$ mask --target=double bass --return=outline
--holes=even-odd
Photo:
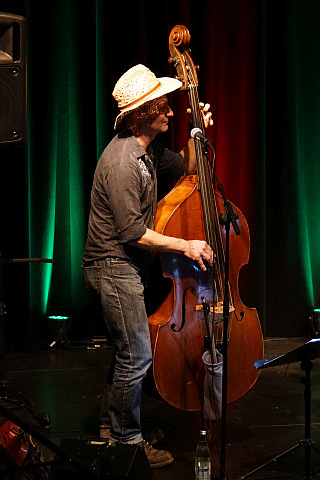
[[[241,211],[232,203],[233,210],[238,217],[237,223],[240,231],[239,236],[231,229],[229,239],[228,297],[229,301],[228,326],[228,339],[223,339],[223,301],[225,297],[225,256],[226,238],[225,227],[219,223],[219,215],[225,212],[223,198],[214,188],[212,166],[199,141],[195,141],[197,164],[197,174],[182,177],[171,191],[158,203],[155,222],[155,230],[159,233],[189,240],[195,239],[204,240],[210,245],[215,255],[214,265],[205,271],[201,270],[197,263],[179,254],[161,254],[161,263],[163,276],[171,280],[171,287],[165,299],[148,319],[153,355],[153,377],[156,388],[161,397],[172,406],[186,411],[201,411],[203,407],[204,364],[202,358],[210,331],[213,351],[226,340],[228,345],[227,402],[232,402],[246,393],[255,383],[260,372],[252,367],[256,359],[263,358],[263,339],[260,323],[256,309],[247,307],[242,303],[238,289],[238,278],[240,269],[249,261],[250,237],[247,222]],[[190,55],[190,34],[185,26],[178,25],[172,29],[169,38],[170,60],[177,69],[177,77],[182,83],[181,89],[187,91],[192,114],[192,127],[198,127],[204,133],[203,118],[199,107],[197,71]],[[209,329],[206,321],[210,319]]]

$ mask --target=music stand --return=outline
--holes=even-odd
[[[248,478],[265,467],[295,450],[300,447],[304,447],[305,457],[304,465],[305,469],[305,479],[310,480],[311,476],[310,469],[310,457],[311,447],[319,456],[320,452],[311,438],[311,382],[310,373],[313,365],[312,360],[320,356],[320,339],[316,338],[309,341],[303,345],[285,354],[272,358],[268,358],[257,360],[253,365],[258,369],[267,368],[275,366],[284,365],[292,363],[301,362],[300,366],[305,373],[305,378],[301,380],[305,384],[304,393],[305,415],[305,434],[304,439],[300,440],[292,447],[276,456],[269,461],[247,474],[241,477],[241,480]],[[313,475],[317,474],[320,470],[317,470],[311,474]]]

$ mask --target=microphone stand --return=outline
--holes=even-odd
[[[226,237],[225,256],[225,287],[223,305],[223,320],[224,324],[223,333],[223,369],[222,392],[222,407],[221,430],[221,457],[220,480],[225,480],[226,478],[225,468],[226,462],[226,436],[227,414],[227,380],[228,358],[228,344],[229,340],[228,335],[230,298],[229,297],[229,253],[230,225],[231,223],[237,236],[240,234],[240,230],[236,220],[238,219],[238,215],[234,212],[230,203],[226,197],[222,186],[218,179],[217,175],[214,168],[213,172],[217,181],[217,187],[223,197],[226,213],[222,213],[219,217],[220,224],[225,226]]]
[[[17,405],[21,408],[25,409],[31,414],[32,418],[38,421],[38,423],[46,428],[50,428],[50,422],[49,415],[46,413],[41,414],[34,411],[32,402],[28,399],[9,382],[5,377],[5,330],[6,308],[4,300],[4,283],[3,266],[4,264],[37,263],[42,262],[49,263],[53,263],[53,260],[44,258],[28,258],[6,259],[3,258],[0,251],[0,408],[2,402],[9,404]]]
[[[217,183],[217,187],[220,192],[224,202],[225,212],[220,214],[219,219],[220,224],[225,226],[226,237],[225,250],[225,284],[223,304],[223,365],[222,388],[222,401],[221,424],[221,437],[220,480],[226,480],[226,436],[227,414],[227,384],[228,362],[228,340],[229,312],[230,303],[229,292],[229,255],[230,225],[231,223],[236,234],[236,235],[240,235],[240,230],[236,220],[238,219],[238,215],[234,212],[231,204],[227,199],[222,185],[216,173],[214,162],[212,162],[211,167],[212,171]],[[210,161],[208,151],[206,147],[206,143],[211,147],[215,157],[215,152],[210,142],[203,142],[202,146],[203,152],[210,164]]]

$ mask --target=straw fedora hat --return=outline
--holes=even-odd
[[[119,78],[115,86],[112,94],[115,100],[117,101],[120,112],[116,119],[114,126],[115,130],[120,123],[125,113],[134,109],[149,101],[160,97],[180,88],[182,84],[179,80],[168,77],[157,78],[151,70],[141,64],[139,64],[131,68]]]

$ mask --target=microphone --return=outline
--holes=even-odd
[[[202,132],[200,128],[196,127],[191,130],[190,135],[192,138],[197,139],[201,141],[203,145],[208,145],[212,148],[213,148],[208,138],[205,137]]]

